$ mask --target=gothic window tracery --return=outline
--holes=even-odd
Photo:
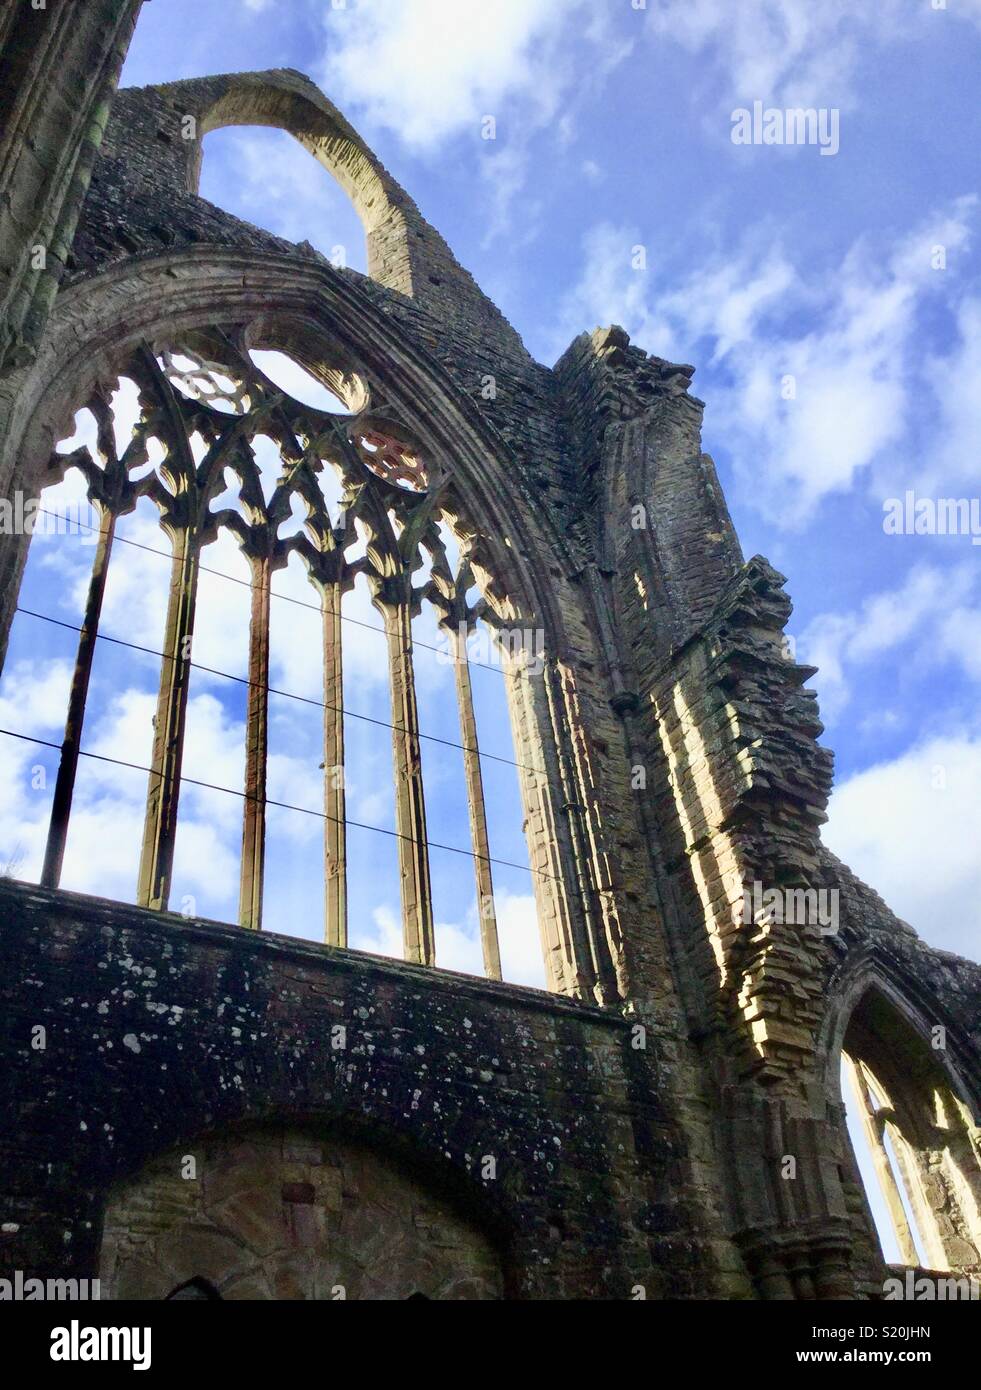
[[[152,506],[169,545],[170,573],[159,665],[136,901],[159,911],[180,905],[171,902],[182,790],[195,774],[186,764],[189,692],[196,673],[195,621],[210,575],[207,547],[234,539],[248,588],[247,676],[242,681],[245,731],[238,922],[255,930],[262,925],[268,818],[282,802],[270,793],[270,701],[281,695],[271,684],[271,620],[276,578],[301,566],[309,586],[306,608],[319,607],[322,679],[320,705],[325,936],[335,947],[348,944],[348,878],[345,734],[346,699],[341,636],[344,600],[358,586],[367,586],[387,649],[395,838],[405,959],[435,964],[436,946],[421,730],[414,664],[420,613],[429,614],[454,675],[474,888],[485,974],[502,978],[485,792],[467,642],[479,624],[494,623],[494,612],[479,594],[470,546],[456,542],[445,519],[460,512],[450,469],[357,372],[346,367],[319,371],[329,408],[304,403],[271,380],[272,362],[250,347],[244,330],[193,331],[162,345],[141,344],[119,369],[118,383],[98,386],[84,407],[94,421],[95,445],[82,444],[52,458],[52,481],[72,468],[83,476],[96,530],[41,876],[49,888],[60,884],[82,751],[83,730],[108,576],[121,519]],[[119,426],[113,403],[125,382],[133,383],[138,416],[127,438]]]

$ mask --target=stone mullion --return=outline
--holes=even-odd
[[[923,1248],[922,1254],[928,1266],[935,1269],[949,1268],[947,1253],[939,1231],[935,1213],[924,1190],[925,1165],[920,1153],[906,1138],[895,1118],[882,1116],[883,1140],[888,1132],[916,1226]]]
[[[598,1002],[606,1002],[602,997],[601,976],[595,954],[597,935],[593,909],[594,887],[592,882],[588,848],[584,841],[580,819],[582,810],[570,764],[570,753],[566,743],[568,736],[562,705],[562,672],[554,661],[546,661],[543,682],[560,781],[561,806],[557,808],[563,814],[568,838],[563,847],[567,850],[562,867],[578,891],[571,901],[568,923],[571,972],[579,997]]]
[[[239,910],[239,922],[244,928],[261,930],[264,871],[268,745],[268,705],[270,662],[270,592],[272,567],[269,555],[252,559],[252,577],[249,649],[249,680],[246,722],[246,754]]]
[[[589,987],[579,971],[573,924],[575,876],[567,824],[560,810],[560,760],[543,673],[520,672],[512,666],[506,669],[514,746],[520,762],[520,785],[526,822],[530,864],[549,990],[577,997],[589,997]]]
[[[845,1053],[844,1060],[854,1094],[857,1100],[859,1116],[871,1155],[874,1169],[881,1188],[903,1261],[907,1265],[918,1266],[919,1259],[898,1185],[884,1145],[882,1134],[861,1066]]]
[[[154,725],[154,739],[138,885],[138,905],[163,910],[168,907],[176,835],[181,769],[191,668],[190,645],[193,633],[199,566],[199,540],[190,528],[184,526],[174,532],[174,551],[159,694]]]
[[[56,780],[41,879],[42,886],[56,888],[60,882],[80,752],[81,737],[114,537],[116,517],[111,509],[102,507],[100,525],[71,687],[60,761]]]
[[[385,603],[381,610],[385,616],[389,651],[397,830],[405,960],[430,965],[435,964],[435,947],[424,794],[412,652],[411,619],[407,602]]]
[[[342,585],[336,582],[322,584],[323,634],[325,864],[325,911],[327,944],[344,947],[347,943],[346,801],[344,783],[343,673],[341,631],[341,611]]]
[[[487,978],[502,980],[499,940],[494,898],[484,793],[471,679],[465,644],[457,627],[450,630],[454,659],[457,697],[460,719],[472,846],[484,967]]]

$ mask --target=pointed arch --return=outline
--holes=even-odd
[[[892,1230],[903,1264],[925,1264],[933,1270],[981,1273],[981,1135],[976,1098],[957,1064],[961,1043],[941,1006],[935,1007],[923,985],[902,980],[891,966],[865,952],[840,983],[825,1021],[823,1042],[829,1096],[843,1103],[866,1147],[878,1191],[866,1191],[866,1224],[871,1224],[873,1207]],[[855,1180],[862,1169],[850,1134],[842,1136]],[[842,1090],[842,1073],[850,1084]]]
[[[563,657],[585,629],[574,621],[575,637],[569,637],[556,586],[531,556],[563,552],[554,517],[528,506],[507,446],[440,364],[349,278],[305,258],[200,248],[115,267],[67,291],[60,299],[39,361],[24,378],[0,453],[0,479],[30,490],[47,476],[52,449],[79,402],[99,381],[109,379],[136,350],[153,352],[203,333],[235,334],[241,348],[285,349],[338,396],[351,378],[371,383],[368,396],[350,404],[367,430],[425,443],[428,482],[440,482],[440,509],[460,536],[484,599],[484,615],[491,626],[541,635],[542,660],[510,662],[507,677],[538,918],[550,989],[599,1002],[615,1002],[618,987],[600,899],[602,880],[589,861],[595,833],[576,788],[577,764]],[[15,537],[0,556],[7,622],[14,603],[29,538]],[[412,499],[389,477],[392,499]],[[121,323],[117,306],[124,300],[128,311]]]

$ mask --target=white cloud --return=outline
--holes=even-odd
[[[545,988],[545,969],[535,903],[532,894],[515,894],[505,891],[496,891],[495,896],[503,974],[505,979],[517,983]]]
[[[90,709],[84,747],[95,756],[82,758],[77,778],[62,883],[67,888],[131,901],[134,896],[146,792],[146,772],[151,754],[155,694],[130,688],[114,695],[107,709]],[[224,902],[237,888],[242,803],[239,797],[188,785],[183,788],[175,867],[175,901],[188,891],[213,904],[211,915],[225,915]],[[48,826],[52,781],[35,786],[32,771],[42,758],[41,750],[27,743],[6,750],[6,772],[0,800],[0,862],[17,861],[17,876],[38,878]],[[4,725],[60,742],[71,672],[68,663],[21,662],[5,677],[0,712]],[[190,700],[184,766],[189,776],[233,789],[242,785],[244,728],[230,718],[212,695],[202,694]]]
[[[894,911],[934,945],[978,959],[981,952],[979,909],[981,890],[981,738],[965,733],[931,740],[905,752],[895,760],[870,768],[842,782],[832,797],[823,837],[828,846],[863,879],[873,885]]]
[[[498,236],[508,232],[512,226],[511,214],[515,203],[527,183],[530,164],[528,150],[524,141],[498,147],[490,146],[480,162],[481,176],[490,195],[490,215],[482,244],[485,248]],[[541,227],[542,205],[539,199],[523,198],[521,206],[522,224],[520,237],[512,243],[516,248],[533,240]]]
[[[958,485],[970,488],[970,495],[977,496],[979,450],[981,446],[981,295],[965,295],[956,313],[957,342],[949,356],[929,358],[925,364],[924,379],[939,402],[939,413],[934,432],[937,443],[915,480],[920,495],[959,496]]]
[[[915,33],[923,43],[930,39],[929,21],[944,22],[924,4],[919,14],[903,0],[877,0],[874,5],[855,4],[852,0],[823,0],[819,5],[804,0],[680,0],[650,0],[649,29],[660,47],[675,43],[706,60],[707,75],[723,104],[744,103],[757,99],[784,106],[809,105],[848,106],[854,99],[859,63],[871,48]],[[957,0],[951,0],[950,15],[959,9]]]
[[[570,36],[581,38],[584,31],[576,16],[589,8],[586,0],[571,0],[559,7],[550,0],[453,0],[363,0],[354,11],[327,11],[328,48],[324,64],[325,89],[340,102],[351,102],[364,112],[370,124],[393,130],[408,146],[431,150],[448,137],[470,128],[477,133],[482,116],[493,114],[501,125],[521,98],[523,118],[540,125],[553,117],[574,74],[569,49]]]
[[[884,655],[916,636],[921,639],[916,653],[922,666],[954,657],[971,674],[971,646],[958,637],[958,624],[963,628],[966,614],[973,614],[976,622],[981,611],[966,607],[976,591],[981,604],[981,588],[972,565],[944,568],[925,564],[914,567],[899,587],[867,596],[857,610],[846,613],[821,613],[802,632],[796,654],[799,661],[819,667],[818,685],[823,716],[830,720],[836,718],[850,698],[855,668]],[[959,622],[950,621],[958,613]]]
[[[73,666],[66,660],[39,662],[21,660],[4,673],[3,694],[0,698],[0,724],[22,734],[49,738],[53,733],[62,737]]]
[[[953,661],[971,679],[981,680],[981,575],[974,564],[944,566],[921,564],[913,567],[899,587],[869,595],[854,612],[819,614],[801,634],[796,653],[797,659],[820,669],[816,679],[823,717],[829,721],[836,719],[850,698],[859,669],[916,639],[915,658],[921,672]]]
[[[363,929],[351,944],[357,948],[372,953],[398,959],[403,959],[403,936],[400,918],[386,905],[375,909],[372,914],[372,925],[370,929]]]
[[[707,353],[718,376],[712,384],[712,428],[729,443],[739,474],[757,506],[774,522],[795,528],[827,494],[851,490],[871,465],[908,436],[913,391],[922,399],[922,372],[910,368],[922,359],[919,335],[920,314],[934,296],[949,300],[964,291],[963,283],[931,266],[932,248],[943,244],[951,257],[968,246],[977,198],[961,198],[888,246],[860,238],[836,269],[795,267],[765,227],[734,250],[729,248],[706,261],[672,289],[664,286],[651,247],[646,247],[647,269],[634,269],[634,248],[644,243],[637,229],[602,223],[586,237],[583,274],[562,305],[556,342],[563,344],[585,326],[620,322],[642,348],[675,360],[704,361]],[[969,443],[978,406],[958,402],[966,385],[979,373],[981,313],[962,309],[961,377],[951,382],[940,361],[931,362],[932,381],[942,394],[935,406],[956,420],[956,447],[974,459],[977,445]]]
[[[579,280],[564,299],[553,341],[553,353],[561,352],[573,336],[590,327],[621,323],[644,350],[665,356],[678,349],[674,329],[661,309],[659,296],[653,294],[649,273],[632,268],[635,248],[645,246],[638,227],[619,226],[605,221],[594,226],[583,239],[583,270]]]
[[[485,243],[506,232],[514,235],[513,209],[532,171],[527,152],[532,139],[547,128],[561,145],[573,137],[577,111],[586,96],[596,91],[629,52],[633,41],[615,36],[610,15],[586,0],[569,0],[558,6],[551,0],[460,0],[362,0],[356,9],[326,11],[327,45],[320,85],[366,129],[390,130],[414,153],[432,156],[454,138],[469,134],[479,145],[479,168],[491,201]],[[521,237],[527,242],[538,232],[537,204],[526,197],[521,200]],[[496,123],[491,139],[483,123],[488,116]]]

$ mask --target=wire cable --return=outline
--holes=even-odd
[[[321,614],[327,613],[334,614],[336,610],[326,609],[319,605],[277,592],[270,587],[268,591],[272,597]],[[114,541],[169,560],[173,559],[172,554],[116,534]],[[390,630],[340,612],[339,616],[342,622],[347,622],[372,632],[387,636],[391,635]],[[229,581],[251,590],[256,587],[251,582],[201,564],[200,571]],[[465,658],[462,663],[491,671],[503,676],[505,673],[501,667]],[[446,656],[446,650],[420,640],[413,640],[414,646]],[[99,528],[74,518],[68,523],[96,533]],[[38,513],[62,519],[62,514],[38,507]],[[448,660],[455,662],[460,659],[449,655]]]
[[[477,855],[474,851],[429,840],[421,841],[397,831],[349,819],[330,816],[325,812],[265,798],[261,804],[311,816],[347,827],[366,830],[427,847],[453,853],[503,867],[511,868],[559,882],[558,876],[539,869],[490,856]],[[244,800],[260,800],[248,793],[206,782],[180,774],[177,779],[179,783],[238,797]],[[79,756],[152,775],[153,769],[124,760],[79,749]],[[60,752],[63,745],[0,727],[0,735],[9,737]]]
[[[261,687],[261,683],[189,660],[188,664],[191,668],[253,688],[265,688],[269,694],[303,703],[411,736],[411,731],[401,726],[395,726],[386,721],[294,693],[281,690],[272,686]],[[418,738],[447,746],[542,776],[546,775],[542,770],[484,751],[477,747],[469,747],[453,741],[419,731]],[[95,635],[97,641],[104,641],[164,660],[170,659],[162,652],[97,631]],[[15,612],[81,634],[83,627],[17,605]]]

